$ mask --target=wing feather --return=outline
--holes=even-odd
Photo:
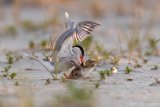
[[[69,29],[62,34],[57,40],[55,44],[55,50],[53,51],[57,51],[58,56],[61,57],[67,57],[67,55],[71,55],[72,53],[73,40],[75,39],[77,41],[82,41],[87,37],[88,37],[91,32],[94,32],[92,31],[96,28],[94,27],[100,26],[100,24],[90,21],[83,21],[85,22],[80,22],[75,26],[77,27],[73,28],[69,26],[70,24],[68,25],[68,28],[71,28]],[[52,56],[53,58],[53,55]]]
[[[92,30],[96,29],[94,28],[101,25],[97,23],[92,21],[85,21],[83,22],[79,22],[75,28],[76,36],[75,34],[76,38],[76,41],[82,41],[88,36],[90,35],[88,34],[92,34],[90,33],[94,31]]]

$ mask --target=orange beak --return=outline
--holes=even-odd
[[[80,62],[83,63],[83,58],[85,57],[81,56],[80,57]]]

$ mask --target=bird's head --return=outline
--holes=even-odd
[[[73,51],[76,55],[77,54],[78,58],[78,62],[79,61],[81,65],[83,65],[84,59],[84,51],[83,47],[79,45],[75,45],[74,47],[73,45]]]

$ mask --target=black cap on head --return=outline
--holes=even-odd
[[[79,45],[76,45],[72,47],[78,47],[81,51],[83,57],[84,55],[84,51],[83,47]]]

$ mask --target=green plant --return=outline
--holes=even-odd
[[[35,47],[35,43],[31,40],[30,42],[29,40],[29,48],[32,49]]]
[[[14,72],[9,75],[12,80],[16,77],[17,74]]]
[[[9,51],[7,54],[6,52],[6,57],[8,65],[9,64],[13,64],[14,60],[14,59],[11,53]]]
[[[155,55],[157,53],[158,47],[157,49],[157,44],[160,40],[160,39],[157,39],[157,40],[153,37],[149,37],[148,39],[148,43],[149,47],[146,53],[146,55],[149,55],[147,56],[151,55]]]
[[[36,30],[37,26],[35,24],[34,25],[32,21],[28,20],[25,20],[21,22],[22,26],[25,30]]]
[[[40,46],[43,48],[45,48],[47,44],[47,40],[43,40],[40,42]]]
[[[95,86],[95,88],[99,88],[100,84],[99,82],[98,82],[94,84]]]
[[[106,76],[106,71],[104,70],[102,71],[97,72],[99,73],[100,77],[102,80],[106,79],[107,75]]]
[[[11,25],[10,25],[6,27],[5,32],[11,34],[11,35],[15,35],[17,32],[17,30],[15,26]]]
[[[127,66],[126,66],[125,70],[124,70],[126,74],[128,74],[133,71],[132,69]]]
[[[11,73],[9,73],[10,68],[11,70],[11,65],[9,65],[5,67],[4,68],[2,76],[5,77],[9,78],[13,80],[16,76],[17,74],[15,72]]]
[[[9,71],[11,68],[10,64],[9,66],[4,67],[3,74],[4,77],[7,77],[9,75]]]

